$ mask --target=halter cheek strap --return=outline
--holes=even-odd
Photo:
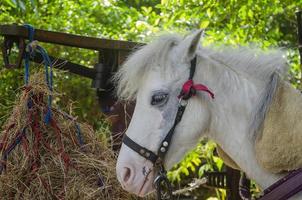
[[[215,95],[208,89],[208,87],[202,84],[194,84],[193,79],[196,67],[196,56],[191,61],[190,73],[188,81],[185,82],[182,87],[182,90],[178,96],[179,102],[177,113],[173,125],[170,129],[163,141],[161,143],[156,154],[150,150],[138,144],[126,135],[124,135],[123,142],[124,144],[140,155],[153,163],[158,170],[158,175],[154,182],[157,193],[158,199],[172,199],[172,193],[171,186],[166,176],[166,171],[163,164],[165,156],[170,146],[171,141],[177,124],[181,121],[182,117],[187,105],[187,100],[196,95],[196,91],[203,91],[208,93],[213,100]],[[167,191],[167,193],[164,192],[164,187]]]

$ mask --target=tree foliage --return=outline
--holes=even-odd
[[[243,45],[253,44],[263,48],[284,47],[290,65],[289,78],[294,86],[299,87],[301,75],[297,47],[297,28],[295,16],[295,11],[302,6],[302,1],[290,0],[231,0],[227,1],[209,0],[86,0],[2,0],[0,4],[0,24],[6,24],[13,23],[22,24],[26,23],[31,24],[36,28],[98,37],[141,42],[147,42],[156,34],[170,31],[184,33],[196,29],[206,29],[206,35],[202,45],[216,44]],[[60,101],[75,101],[76,114],[94,124],[95,128],[105,128],[104,124],[100,119],[99,109],[94,109],[97,105],[89,80],[65,73],[56,75],[55,83],[58,90],[63,92],[63,96],[56,100],[60,105]],[[202,176],[205,170],[222,170],[222,162],[214,153],[215,143],[201,143],[179,164],[169,173],[169,178],[176,183],[188,177],[197,176]],[[1,96],[0,103],[0,124],[2,124],[9,111],[15,96],[15,92],[22,84],[22,70],[8,70],[1,67],[0,80],[1,78],[0,91]],[[97,62],[97,56],[96,52],[74,48],[67,48],[56,45],[43,44],[51,55],[58,57],[65,58],[74,62],[90,66]]]

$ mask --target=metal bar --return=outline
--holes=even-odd
[[[294,171],[289,174],[278,181],[265,190],[263,196],[257,199],[258,200],[284,200],[288,199],[296,194],[302,190],[302,168],[298,170]]]
[[[98,50],[102,49],[119,50],[123,50],[130,51],[136,47],[143,44],[133,42],[125,41],[112,40],[108,39],[103,39],[77,35],[43,30],[39,29],[35,29],[34,39],[43,42],[62,45],[75,47],[89,49]],[[28,38],[28,32],[26,28],[22,26],[14,25],[0,25],[0,35],[7,35]]]
[[[207,177],[208,181],[207,180],[206,186],[211,187],[225,189],[229,189],[227,184],[226,183],[227,177],[227,173],[225,172],[205,172],[205,177]]]
[[[49,56],[51,60],[52,63],[56,63],[52,66],[55,68],[68,71],[75,74],[88,78],[92,79],[93,80],[95,78],[96,72],[94,69],[90,68],[62,59],[57,58],[50,56]],[[43,61],[43,59],[40,53],[36,52],[36,54],[34,58],[30,60],[36,63],[42,63]]]

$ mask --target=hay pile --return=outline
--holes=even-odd
[[[267,170],[274,173],[278,173],[280,172],[294,170],[302,167],[302,97],[301,93],[279,77],[278,84],[272,103],[266,115],[262,128],[262,132],[257,137],[255,144],[256,157],[261,166]]]
[[[48,125],[44,122],[45,113],[47,112],[47,97],[50,93],[47,86],[43,80],[44,74],[38,73],[31,77],[31,80],[28,86],[23,88],[20,96],[16,102],[15,106],[0,135],[0,191],[1,199],[75,199],[111,199],[109,200],[128,199],[132,198],[120,186],[115,177],[115,168],[114,153],[107,146],[106,142],[98,139],[92,129],[87,124],[78,124],[74,118],[64,113],[57,109],[52,108],[52,119]]]

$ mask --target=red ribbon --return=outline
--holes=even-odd
[[[191,79],[187,81],[183,84],[182,90],[182,94],[177,97],[180,98],[186,95],[190,94],[191,91],[191,87],[192,88],[196,91],[203,91],[208,93],[213,100],[214,98],[214,93],[210,91],[210,89],[206,86],[202,84],[194,84],[193,80]],[[195,96],[196,94],[196,93],[193,93],[190,95]]]

